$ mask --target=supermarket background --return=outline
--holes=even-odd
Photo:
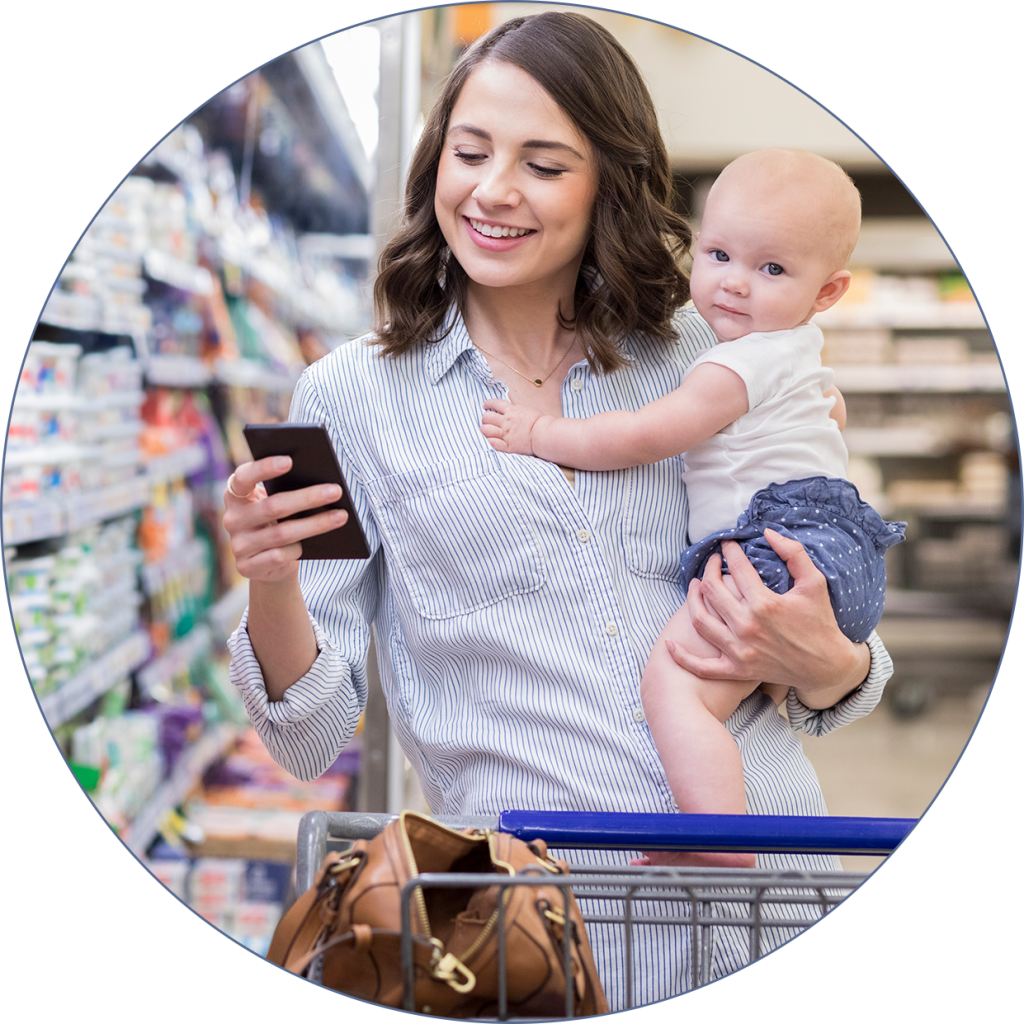
[[[286,895],[295,817],[305,806],[415,807],[417,794],[387,738],[386,720],[369,708],[362,751],[344,755],[332,776],[312,786],[295,785],[261,757],[225,679],[222,642],[245,602],[217,524],[219,496],[232,463],[242,459],[241,424],[284,417],[293,378],[310,359],[366,330],[372,255],[385,233],[420,110],[462,40],[522,5],[478,5],[415,15],[387,25],[382,44],[381,115],[390,127],[369,156],[355,123],[357,106],[334,81],[329,58],[314,47],[285,57],[218,96],[140,165],[84,239],[41,316],[9,426],[4,467],[4,565],[20,643],[47,722],[106,818],[169,886],[220,928],[259,950]],[[983,319],[938,235],[890,174],[848,131],[790,87],[718,48],[657,25],[601,15],[641,62],[661,110],[687,213],[698,219],[701,189],[732,155],[766,144],[801,144],[843,162],[864,192],[866,221],[856,291],[827,325],[830,360],[851,410],[848,439],[864,496],[913,525],[911,541],[895,550],[885,636],[901,670],[884,707],[859,726],[807,745],[834,813],[917,815],[926,809],[970,735],[1003,646],[1017,585],[1019,464],[1008,397]],[[721,79],[732,81],[739,96],[722,96]]]

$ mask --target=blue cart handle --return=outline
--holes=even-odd
[[[892,852],[916,824],[918,819],[798,816],[600,813],[583,812],[505,810],[499,816],[499,830],[527,841],[540,839],[553,848],[575,848],[865,855],[883,855]]]

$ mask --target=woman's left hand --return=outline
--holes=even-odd
[[[754,679],[791,686],[805,705],[816,710],[831,707],[862,683],[870,669],[870,655],[866,644],[855,644],[840,632],[832,610],[825,579],[798,542],[766,529],[765,538],[787,565],[793,581],[790,591],[780,596],[767,588],[737,543],[729,541],[722,546],[739,598],[723,582],[720,556],[710,559],[702,580],[691,581],[687,601],[692,622],[698,633],[722,653],[716,658],[694,657],[677,644],[669,644],[670,654],[679,665],[701,678],[729,680]]]

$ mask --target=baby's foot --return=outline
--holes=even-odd
[[[721,867],[752,868],[757,864],[755,854],[706,852],[702,851],[651,851],[648,855],[631,860],[630,864],[636,866]]]

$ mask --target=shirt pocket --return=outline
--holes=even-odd
[[[623,526],[623,543],[627,565],[635,575],[681,583],[680,556],[686,545],[688,511],[683,473],[683,456],[677,456],[654,464],[636,467],[630,470],[628,496]]]
[[[513,486],[488,456],[473,456],[454,462],[442,463],[377,479],[366,485],[376,511],[390,570],[399,572],[418,613],[426,619],[444,619],[466,614],[518,595],[536,591],[545,583],[545,564],[529,516]]]

